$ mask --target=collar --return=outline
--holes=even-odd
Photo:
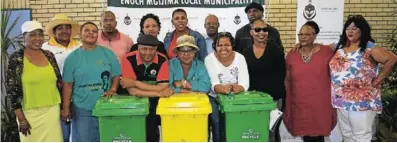
[[[207,35],[209,34],[204,34],[205,41],[206,40],[214,40],[209,36]]]
[[[116,31],[117,33],[115,37],[112,38],[114,39],[110,39],[105,35],[103,31],[101,32],[100,37],[105,40],[111,41],[116,40],[120,40],[121,39],[121,35],[119,31],[117,29]]]
[[[48,43],[49,45],[54,46],[61,48],[70,48],[74,47],[80,44],[77,40],[75,40],[71,39],[68,46],[66,47],[65,46],[60,44],[56,41],[54,37],[50,38],[50,39]]]
[[[136,57],[137,61],[137,65],[139,65],[144,64],[142,60],[139,52],[137,51]],[[154,63],[158,64],[158,56],[156,51],[156,54],[153,60],[152,59],[152,63]]]

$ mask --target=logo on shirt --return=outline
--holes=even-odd
[[[238,77],[238,69],[239,68],[235,67],[231,69],[230,70],[230,74],[236,77]]]
[[[237,13],[235,17],[234,16],[235,20],[234,18],[234,23],[237,25],[241,23],[241,18],[240,15],[239,17]]]
[[[309,0],[308,3],[310,3],[306,6],[305,7],[304,12],[303,10],[303,15],[306,20],[313,20],[311,19],[315,18],[316,14],[315,6],[311,4],[312,2],[312,0]]]
[[[110,73],[109,71],[105,71],[101,73],[101,78],[103,83],[102,84],[102,89],[104,92],[108,90],[110,86],[109,80],[110,82],[109,78],[110,80]]]
[[[61,52],[55,52],[54,55],[58,55],[63,53],[63,51],[59,51]]]
[[[150,71],[151,76],[155,76],[157,73],[157,71],[153,69]]]

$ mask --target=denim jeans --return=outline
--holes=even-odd
[[[71,126],[71,122],[68,123],[64,121],[61,119],[61,125],[63,136],[63,137],[64,142],[70,142],[71,130],[74,134],[74,131],[72,131]]]
[[[72,124],[73,122],[72,128],[74,128],[75,132],[76,133],[72,135],[72,141],[81,142],[98,142],[100,141],[99,132],[99,128],[98,121],[97,117],[93,116],[92,115],[92,111],[88,111],[83,109],[79,109],[78,107],[73,106],[72,115]]]
[[[220,123],[219,118],[220,120],[218,107],[216,102],[216,98],[209,96],[209,98],[211,105],[212,109],[212,113],[208,116],[210,116],[210,123],[212,134],[212,138],[213,142],[220,142],[221,138],[220,131]]]

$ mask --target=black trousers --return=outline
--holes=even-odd
[[[324,141],[324,136],[303,136],[303,141],[306,142],[324,142],[325,140]]]
[[[156,110],[158,103],[159,98],[157,97],[151,97],[153,98],[149,98],[150,105],[149,108],[149,114],[146,118],[146,141],[149,142],[159,142],[160,140],[160,132],[158,126],[161,125],[161,119],[159,115],[156,115]]]

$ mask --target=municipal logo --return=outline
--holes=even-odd
[[[234,23],[237,25],[241,23],[241,17],[236,14],[236,16],[234,18]]]
[[[132,21],[131,18],[127,15],[129,14],[127,14],[124,19],[124,23],[127,25],[130,25]]]
[[[259,139],[260,137],[260,133],[251,128],[249,129],[248,130],[248,131],[242,133],[241,135],[241,139]]]
[[[309,4],[305,6],[305,8],[303,12],[303,15],[306,20],[313,20],[311,19],[315,18],[316,14],[316,10],[314,5],[312,5],[312,0],[309,0],[308,2]]]
[[[124,133],[120,133],[120,135],[115,137],[113,137],[113,142],[132,142],[132,138],[130,137],[125,136],[125,134]]]

